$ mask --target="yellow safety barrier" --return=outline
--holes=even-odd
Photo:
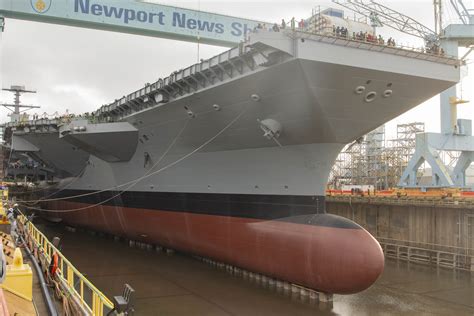
[[[57,254],[58,258],[58,264],[56,272],[56,276],[65,284],[69,292],[68,294],[73,295],[78,299],[81,306],[84,309],[91,315],[98,316],[102,316],[107,314],[107,310],[112,310],[114,306],[112,302],[74,267],[56,247],[47,239],[45,235],[23,216],[19,216],[19,221],[24,227],[26,235],[30,235],[30,239],[38,250],[43,253],[48,263],[50,262],[54,254]]]
[[[29,301],[33,301],[32,300],[33,274],[31,268],[28,264],[24,264],[22,254],[20,249],[16,248],[14,253],[13,260],[12,264],[7,265],[6,277],[1,287]]]

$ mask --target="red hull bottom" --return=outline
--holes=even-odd
[[[210,258],[320,291],[337,294],[349,294],[363,291],[372,285],[382,273],[384,266],[384,257],[380,245],[368,232],[361,228],[339,228],[297,223],[280,220],[266,220],[177,212],[106,206],[100,206],[78,212],[62,213],[53,213],[68,224],[81,226],[150,243],[153,243]],[[54,203],[53,209],[73,209],[87,206],[87,204],[63,201]],[[341,217],[340,221],[349,221]]]

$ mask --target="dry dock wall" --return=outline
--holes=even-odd
[[[412,261],[424,262],[459,269],[474,271],[474,201],[459,201],[450,199],[428,200],[416,199],[411,201],[407,199],[386,199],[362,197],[345,197],[327,197],[326,204],[328,213],[342,216],[353,220],[369,231],[380,243],[386,256]]]

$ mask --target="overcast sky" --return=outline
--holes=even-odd
[[[37,113],[66,112],[78,113],[95,110],[101,105],[141,88],[147,82],[152,82],[173,72],[197,62],[197,44],[161,39],[31,22],[19,21],[8,19],[1,41],[1,56],[0,83],[4,87],[19,84],[38,91],[37,95],[24,97],[24,102],[41,106]],[[298,19],[309,17],[313,8],[320,4],[323,8],[330,6],[330,1],[282,1],[268,0],[246,1],[229,1],[225,0],[213,1],[165,1],[158,2],[172,5],[231,15],[267,21],[279,21],[283,18],[290,20],[292,16]],[[425,121],[428,131],[439,131],[439,110],[438,99],[436,98],[397,118],[387,126],[389,136],[394,133],[396,124],[402,122]],[[432,0],[391,1],[379,0],[383,4],[413,17],[427,26],[433,28],[434,22]],[[422,43],[419,39],[395,32],[386,27],[378,30],[380,34],[397,37],[397,42],[421,47]],[[461,86],[464,98],[471,99],[474,82],[474,78],[463,69],[465,77]],[[200,58],[211,57],[227,49],[220,47],[200,45]],[[459,111],[460,117],[473,119],[473,104],[462,106]],[[445,22],[456,22],[456,17],[452,9],[446,9]],[[11,102],[13,97],[7,93],[1,93],[0,101]],[[7,121],[7,110],[1,108],[0,121]],[[467,0],[467,4],[474,8],[474,0]]]

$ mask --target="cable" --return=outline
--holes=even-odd
[[[216,135],[191,152],[177,160],[158,170],[135,180],[130,182],[135,182],[129,186],[129,187],[115,195],[105,200],[95,204],[80,208],[75,209],[63,210],[45,210],[40,208],[36,208],[30,207],[30,209],[43,211],[50,212],[67,212],[78,211],[87,209],[95,207],[103,204],[113,199],[122,194],[129,189],[142,180],[166,170],[171,167],[188,158],[198,151],[202,149],[219,136],[226,130],[231,126],[243,115],[246,110],[246,107],[242,112]]]
[[[113,199],[122,194],[137,183],[153,175],[157,174],[166,170],[174,166],[184,160],[190,157],[213,141],[223,133],[235,123],[246,111],[248,107],[245,107],[241,112],[241,113],[222,129],[214,136],[192,151],[184,156],[156,171],[141,177],[135,180],[128,183],[134,182],[131,186],[115,195],[105,200],[95,204],[84,207],[74,209],[62,210],[45,210],[40,208],[30,207],[30,209],[42,211],[46,212],[61,213],[66,213],[84,210],[99,206]],[[104,191],[109,191],[108,189]]]
[[[38,277],[42,293],[46,303],[46,305],[48,309],[48,314],[52,316],[57,316],[58,314],[57,310],[46,285],[46,282],[43,275],[43,272],[37,261],[33,255],[28,247],[25,247],[25,251],[26,251],[29,258],[32,263]],[[26,245],[24,238],[20,234],[20,238],[22,242],[22,243]]]
[[[145,175],[139,178],[125,189],[113,196],[95,205],[88,206],[87,208],[98,206],[116,198],[133,187],[153,170],[164,158],[175,144],[186,128],[190,120],[191,119],[188,119],[181,130],[168,147],[167,149],[160,158],[145,174]]]
[[[104,190],[96,191],[85,194],[78,195],[59,198],[51,199],[46,199],[52,195],[36,200],[32,200],[28,201],[22,200],[17,200],[16,203],[23,203],[31,205],[37,204],[39,202],[46,202],[62,200],[70,199],[78,197],[82,197],[92,195],[98,194],[107,191],[109,191],[115,188],[119,188],[125,186],[129,184],[133,184],[139,181],[156,167],[160,163],[170,150],[180,136],[184,131],[188,124],[191,119],[188,119],[182,129],[178,134],[170,145],[164,153],[156,163],[151,167],[149,171],[146,172],[144,176],[117,186],[112,187]],[[69,187],[73,183],[79,179],[80,176],[76,177],[75,181],[73,181],[67,185]],[[81,173],[85,172],[87,165],[86,165]],[[66,189],[63,186],[62,190],[56,192],[55,194]],[[129,188],[125,189],[126,190]]]
[[[36,201],[30,202],[23,202],[29,205],[33,205],[37,204],[45,199],[46,199],[55,195],[69,187],[79,179],[84,173],[87,167],[87,163],[86,165],[74,179],[61,188],[54,192]],[[38,191],[27,192],[30,193],[49,190],[47,189],[36,190]]]
[[[134,183],[135,181],[139,181],[143,179],[139,178],[138,179],[132,180],[119,185],[100,190],[82,194],[70,196],[59,198],[50,199],[36,200],[18,200],[15,202],[20,203],[24,203],[37,201],[46,202],[55,201],[66,200],[76,198],[89,196],[102,193],[107,191],[111,191],[128,185]],[[238,105],[246,102],[247,101],[243,101],[235,104],[233,105]],[[244,111],[236,118],[240,117],[246,109],[244,109]]]

